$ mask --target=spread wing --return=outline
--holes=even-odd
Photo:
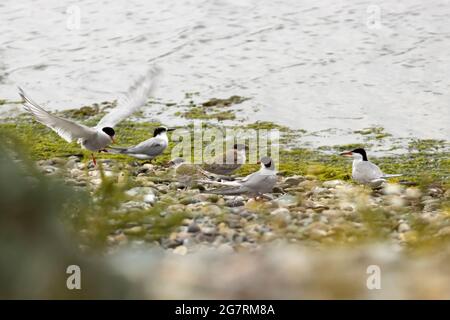
[[[68,142],[71,142],[80,138],[87,138],[96,133],[96,131],[88,127],[62,118],[51,114],[46,111],[40,106],[28,97],[24,91],[19,87],[19,95],[22,97],[25,110],[32,114],[36,117],[36,120],[50,128],[54,131],[60,136]]]
[[[97,125],[96,128],[113,127],[135,112],[146,103],[148,98],[155,90],[161,71],[157,66],[152,66],[145,75],[141,77],[131,86],[126,94],[118,100],[117,106],[102,118]]]

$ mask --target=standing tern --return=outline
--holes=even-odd
[[[76,140],[81,147],[90,151],[97,152],[102,150],[114,141],[115,132],[114,127],[145,104],[150,95],[154,92],[161,70],[157,67],[153,65],[145,75],[137,80],[129,89],[126,95],[119,99],[116,107],[110,112],[103,117],[95,127],[89,127],[55,115],[52,115],[35,102],[19,87],[19,94],[23,100],[25,110],[34,115],[36,120],[50,128],[69,143]],[[95,166],[96,160],[93,152],[92,158]]]
[[[229,175],[238,169],[245,163],[246,159],[246,146],[242,144],[234,144],[233,149],[229,150],[222,154],[217,155],[211,163],[206,163],[201,167],[205,170],[214,174],[221,175]]]
[[[373,187],[378,187],[389,178],[402,176],[402,174],[387,174],[383,173],[381,169],[376,165],[368,160],[366,152],[363,148],[358,148],[353,150],[340,153],[340,155],[353,158],[352,169],[352,179],[358,183],[369,185]]]
[[[163,153],[163,151],[168,147],[168,141],[167,132],[176,130],[172,128],[167,128],[162,126],[156,128],[153,133],[153,137],[142,142],[134,146],[126,147],[111,147],[105,150],[108,152],[116,154],[123,154],[142,160],[150,160]]]
[[[269,157],[262,157],[260,161],[261,166],[260,170],[249,175],[244,178],[241,181],[214,183],[229,186],[228,188],[216,189],[208,191],[208,193],[227,195],[233,195],[246,194],[255,197],[262,196],[266,193],[271,193],[276,183],[277,179],[275,167],[273,160]],[[207,182],[206,180],[201,182]]]

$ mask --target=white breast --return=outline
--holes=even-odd
[[[112,141],[110,136],[103,132],[97,131],[96,134],[91,137],[90,137],[79,142],[83,148],[84,148],[91,151],[95,151],[95,152],[103,149],[109,145]]]

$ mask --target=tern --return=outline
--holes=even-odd
[[[366,152],[363,148],[358,148],[351,151],[347,151],[340,153],[340,155],[353,158],[352,169],[352,179],[358,183],[372,186],[373,187],[378,187],[389,178],[398,177],[403,175],[401,174],[387,174],[383,173],[381,169],[376,165],[368,160]]]
[[[144,105],[149,97],[155,89],[161,70],[157,67],[153,65],[145,75],[137,80],[129,89],[126,95],[119,99],[116,107],[102,118],[95,127],[89,127],[51,114],[34,101],[19,87],[19,94],[23,100],[25,110],[34,115],[37,121],[45,125],[54,131],[61,137],[68,142],[76,141],[83,148],[93,152],[101,151],[110,144],[114,142],[115,131],[114,127],[137,110]],[[96,164],[94,153],[92,153],[92,158],[95,166]]]
[[[260,161],[261,166],[260,170],[247,176],[241,180],[230,182],[216,182],[200,181],[203,182],[223,185],[230,187],[226,188],[216,189],[208,191],[208,193],[227,195],[235,195],[246,194],[255,197],[262,196],[266,193],[271,193],[276,183],[277,179],[275,167],[273,160],[269,157],[262,157]]]
[[[197,165],[192,163],[186,162],[186,160],[178,157],[171,160],[169,164],[172,170],[174,176],[181,186],[187,188],[191,187],[197,183],[201,179],[207,177],[207,173],[203,170]]]
[[[211,163],[206,163],[201,167],[207,171],[217,175],[229,175],[238,169],[245,163],[246,159],[246,146],[242,144],[234,144],[233,149],[229,150],[226,152],[215,157]]]
[[[169,128],[163,126],[154,128],[153,137],[142,142],[134,146],[126,147],[111,147],[105,150],[108,152],[116,154],[123,154],[142,160],[149,160],[153,159],[164,152],[168,145],[168,141],[167,132],[175,130],[174,128]]]

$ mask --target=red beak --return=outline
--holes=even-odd
[[[352,152],[350,151],[346,151],[339,154],[342,156],[352,156]]]

